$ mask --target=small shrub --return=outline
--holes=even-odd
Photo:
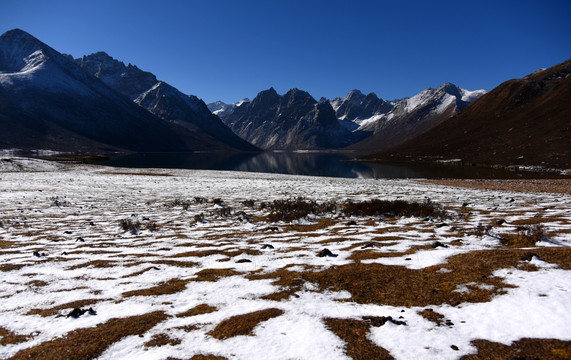
[[[122,219],[119,221],[119,225],[123,231],[136,232],[140,229],[141,225],[141,224],[138,220],[136,221],[132,221],[134,220],[128,218],[126,219]]]
[[[146,229],[152,232],[154,232],[158,231],[159,228],[158,224],[154,221],[149,221],[145,226]]]
[[[166,206],[173,207],[181,206],[185,211],[188,210],[191,204],[191,202],[187,200],[181,199],[174,199],[166,204]]]
[[[544,238],[546,234],[543,225],[539,224],[535,224],[531,225],[525,225],[517,228],[518,234],[504,237],[501,241],[503,245],[514,248],[518,248],[533,247]]]
[[[344,203],[341,211],[344,216],[364,216],[409,217],[423,217],[446,218],[447,215],[444,209],[438,204],[434,203],[429,199],[423,202],[409,202],[402,200],[392,200],[394,201],[375,199],[366,201],[356,202],[349,200]]]
[[[337,205],[334,201],[326,202],[320,204],[313,200],[304,199],[302,196],[294,199],[280,200],[275,200],[269,203],[262,203],[260,206],[261,209],[269,209],[271,212],[267,219],[271,221],[285,221],[287,222],[304,218],[311,214],[316,215],[321,215],[327,213],[335,213],[337,209]]]
[[[63,201],[58,199],[60,198],[56,197],[53,197],[49,199],[52,201],[52,206],[63,207],[67,207],[71,206],[71,203],[69,201],[63,200]]]
[[[245,200],[241,202],[243,205],[249,208],[254,208],[255,206],[255,201],[251,199],[247,200]]]
[[[198,204],[202,204],[208,201],[207,200],[207,199],[203,197],[194,197],[194,201]]]
[[[232,209],[229,207],[221,207],[223,208],[218,208],[214,210],[214,214],[219,217],[230,217],[232,214]]]
[[[493,227],[492,225],[488,225],[486,226],[480,223],[477,223],[479,224],[475,227],[474,232],[475,235],[481,237],[485,235],[490,235]]]

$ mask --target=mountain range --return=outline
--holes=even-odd
[[[390,100],[381,99],[375,94],[352,90],[344,97],[317,100],[304,90],[292,89],[280,96],[273,88],[261,91],[253,100],[244,99],[235,104],[216,103],[206,104],[196,96],[185,94],[135,65],[127,65],[102,51],[76,59],[60,53],[24,31],[16,29],[0,35],[0,149],[49,150],[72,152],[154,152],[296,150],[328,150],[351,151],[367,160],[427,160],[457,159],[462,162],[569,167],[571,100],[571,60],[547,69],[540,70],[523,78],[507,81],[488,93],[484,90],[468,91],[448,82],[436,88],[428,88],[409,98]]]
[[[421,134],[461,111],[472,101],[486,92],[483,90],[469,91],[447,82],[436,89],[428,88],[413,97],[389,101],[378,98],[374,92],[366,95],[358,90],[352,90],[344,98],[324,99],[317,101],[306,92],[294,88],[281,97],[273,88],[261,92],[251,101],[244,100],[237,104],[212,103],[207,106],[219,115],[224,123],[244,139],[263,149],[275,150],[324,149],[339,149],[356,151],[365,154],[390,148]],[[319,113],[319,119],[314,118]]]
[[[24,31],[16,29],[4,33],[0,38],[0,128],[0,144],[2,148],[35,149],[45,149],[63,151],[193,151],[197,150],[226,151],[248,150],[253,151],[258,149],[235,135],[216,116],[212,115],[204,103],[195,97],[185,95],[167,84],[156,80],[153,74],[144,72],[133,66],[126,66],[103,53],[98,53],[76,60],[60,53]]]
[[[535,165],[567,169],[571,168],[569,158],[571,151],[571,59],[546,69],[541,69],[520,79],[512,79],[501,84],[469,105],[466,109],[419,136],[387,151],[371,155],[366,158],[383,160],[456,159],[460,161],[478,164]]]

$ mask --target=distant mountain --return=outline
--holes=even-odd
[[[215,115],[217,115],[220,119],[224,120],[236,107],[240,106],[245,103],[251,102],[251,99],[245,98],[240,101],[236,103],[228,104],[221,101],[215,101],[217,102],[207,104],[208,109]]]
[[[212,114],[204,102],[196,96],[184,94],[167,83],[158,80],[153,74],[143,71],[131,64],[126,65],[103,52],[98,52],[75,60],[82,68],[101,80],[110,87],[127,96],[136,103],[162,119],[178,126],[182,127],[191,132],[202,132],[211,136],[214,143],[219,142],[239,150],[254,151],[258,149],[240,138],[229,129],[217,116]]]
[[[561,168],[570,168],[571,138],[571,59],[550,68],[537,71],[523,78],[506,81],[491,91],[476,100],[460,113],[421,135],[386,152],[369,156],[369,158],[396,159],[416,159],[420,157],[434,159],[459,159],[468,163],[528,165],[540,165]]]
[[[354,134],[339,124],[334,111],[329,102],[318,102],[307,92],[293,88],[282,96],[271,88],[261,92],[250,102],[244,103],[234,108],[223,120],[234,132],[244,139],[263,149],[278,150],[321,149],[332,149],[346,146],[354,142]]]
[[[343,99],[337,98],[331,101],[338,117],[346,127],[357,133],[367,134],[364,140],[350,146],[349,148],[364,153],[370,153],[390,148],[427,131],[462,110],[472,101],[486,92],[484,90],[468,91],[450,83],[446,83],[436,89],[428,88],[413,97],[391,101],[380,99],[373,93],[366,95],[357,90],[353,90]]]
[[[114,150],[119,149],[161,151],[176,151],[186,149],[185,141],[174,132],[170,126],[91,76],[69,59],[24,31],[16,29],[7,32],[0,37],[0,148],[11,148],[32,149],[42,148],[56,150]]]

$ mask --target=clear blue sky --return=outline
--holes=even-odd
[[[15,27],[25,30],[59,51],[77,57],[103,50],[115,58],[150,72],[186,93],[196,95],[208,102],[219,99],[232,103],[244,97],[253,98],[258,92],[272,86],[281,94],[294,87],[309,91],[315,98],[343,96],[352,89],[373,92],[386,100],[414,95],[426,87],[436,87],[448,81],[471,90],[483,88],[489,90],[506,80],[521,77],[541,67],[548,67],[571,58],[571,0],[416,1],[334,0],[262,0],[254,1],[206,0],[194,1],[102,0],[94,1],[72,0],[0,0],[0,34]]]

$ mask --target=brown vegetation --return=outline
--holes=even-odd
[[[75,360],[83,360],[96,358],[100,355],[112,344],[127,336],[134,335],[142,335],[156,325],[161,322],[167,319],[167,315],[162,312],[154,312],[142,315],[116,319],[112,319],[107,322],[92,328],[77,329],[68,333],[63,337],[52,340],[19,352],[12,357],[13,360],[26,359],[32,359],[54,360],[58,359]]]
[[[328,318],[324,320],[327,327],[334,333],[346,342],[345,353],[354,360],[387,359],[393,359],[393,358],[388,351],[376,345],[366,337],[370,330],[370,325],[365,321],[353,319],[344,319]]]
[[[184,280],[173,278],[154,287],[139,290],[127,291],[122,294],[123,297],[140,296],[152,296],[167,295],[176,293],[185,290],[189,280]]]
[[[533,339],[525,338],[514,342],[510,346],[485,340],[475,340],[471,343],[478,348],[478,353],[474,355],[467,355],[460,358],[464,360],[505,359],[533,359],[552,360],[571,359],[571,341],[565,341],[550,339]]]
[[[257,325],[272,318],[280,316],[284,313],[282,310],[275,308],[271,308],[241,315],[237,315],[225,320],[217,325],[215,329],[207,333],[209,335],[220,340],[226,339],[232,337],[242,335],[253,335],[252,332]]]
[[[179,317],[189,317],[204,314],[211,313],[217,310],[217,308],[206,304],[200,304],[184,312],[180,313],[175,316]]]

